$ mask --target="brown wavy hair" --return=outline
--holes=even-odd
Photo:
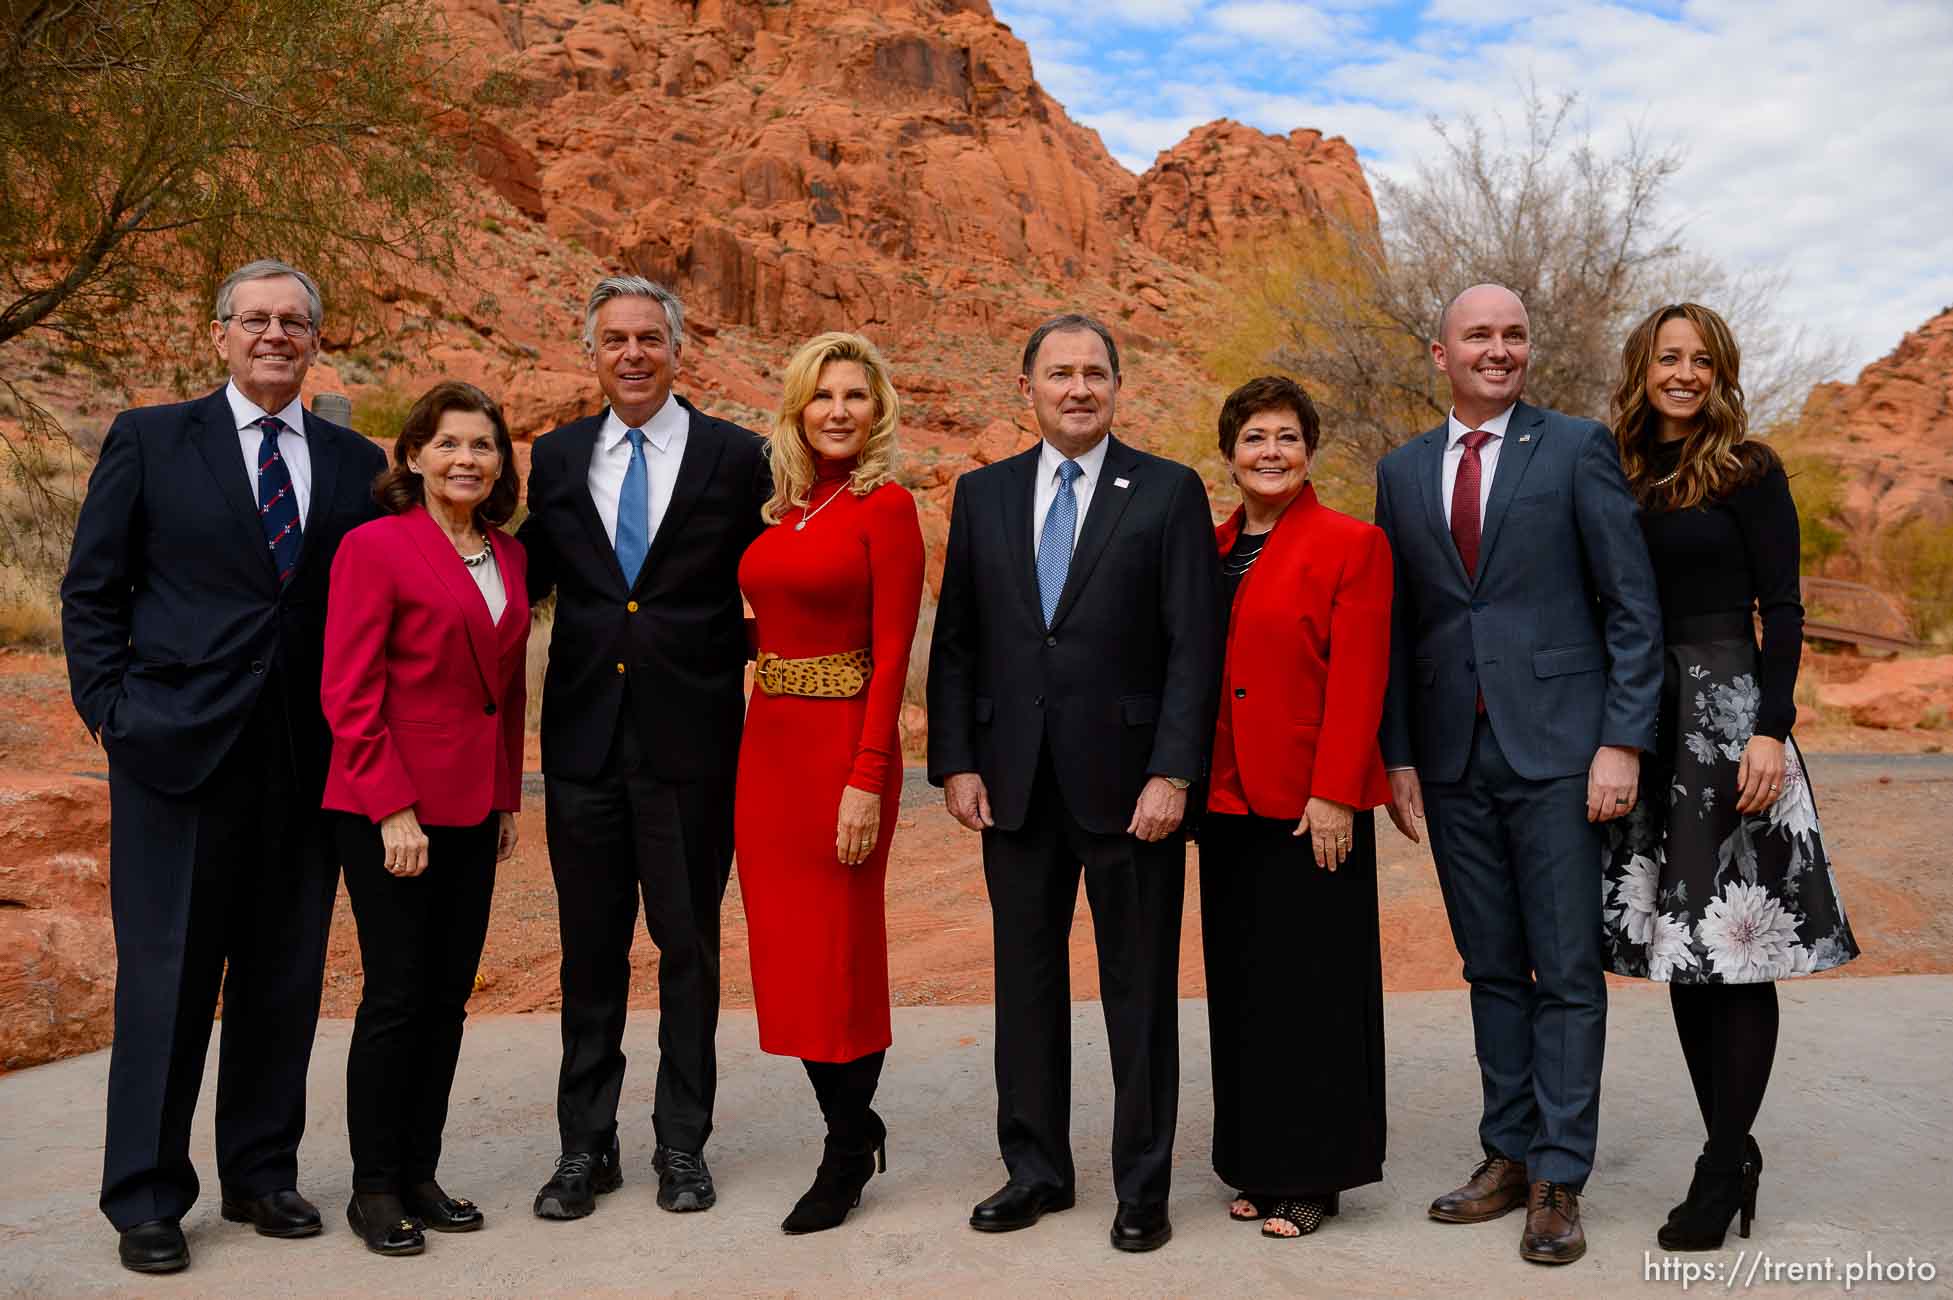
[[[806,441],[800,418],[813,397],[823,366],[834,361],[856,362],[865,369],[876,417],[850,477],[849,489],[860,497],[894,479],[900,406],[885,360],[871,342],[859,334],[831,331],[813,338],[796,352],[785,369],[781,407],[773,422],[768,449],[774,487],[760,514],[767,524],[777,524],[790,508],[807,506],[816,475],[815,457]]]
[[[425,489],[420,475],[408,468],[409,458],[419,453],[431,440],[444,414],[458,410],[480,413],[490,421],[501,460],[500,471],[486,498],[475,509],[475,523],[479,529],[506,524],[513,517],[520,495],[520,477],[507,424],[497,402],[484,391],[463,381],[445,380],[436,384],[417,400],[406,417],[393,447],[392,464],[376,478],[372,489],[375,500],[390,513],[399,514],[425,502]]]
[[[1777,459],[1770,449],[1747,438],[1747,414],[1740,379],[1740,350],[1728,325],[1718,313],[1697,303],[1682,302],[1658,307],[1632,329],[1623,345],[1621,371],[1610,405],[1611,422],[1628,486],[1644,508],[1665,511],[1691,508],[1722,497],[1764,473]],[[1647,396],[1647,377],[1656,357],[1656,339],[1661,326],[1674,319],[1689,320],[1702,339],[1712,365],[1711,387],[1695,425],[1686,436],[1674,476],[1663,483],[1653,470],[1650,453],[1659,435],[1659,418]]]

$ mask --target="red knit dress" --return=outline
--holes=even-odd
[[[884,897],[885,870],[903,784],[898,719],[923,584],[924,550],[915,505],[907,490],[891,482],[862,497],[847,490],[847,467],[825,468],[812,490],[805,529],[798,508],[752,543],[740,564],[740,584],[756,616],[758,648],[791,660],[870,648],[874,667],[866,691],[848,700],[751,693],[738,770],[735,834],[761,1048],[766,1052],[825,1062],[848,1062],[888,1047],[891,1041]],[[851,868],[837,859],[836,832],[841,793],[846,784],[882,796],[879,835],[871,857]]]

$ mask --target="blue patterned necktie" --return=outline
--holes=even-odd
[[[1066,581],[1073,549],[1078,513],[1073,484],[1084,472],[1074,460],[1064,459],[1058,468],[1060,483],[1056,494],[1049,508],[1042,528],[1036,560],[1036,569],[1045,626],[1050,626]]]
[[[302,541],[302,528],[297,499],[289,469],[278,449],[278,436],[287,427],[278,417],[267,415],[254,422],[263,434],[257,457],[257,497],[260,520],[281,586],[289,581],[298,559]]]
[[[625,431],[631,445],[631,458],[620,493],[615,538],[615,553],[628,586],[634,586],[649,550],[648,521],[648,473],[644,453],[645,435],[641,429],[631,428]]]

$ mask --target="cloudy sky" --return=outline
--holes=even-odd
[[[1573,91],[1596,145],[1609,152],[1634,132],[1681,153],[1664,216],[1683,227],[1684,242],[1735,269],[1781,269],[1789,275],[1783,315],[1842,342],[1851,376],[1953,300],[1953,0],[1094,0],[992,0],[995,11],[1030,46],[1038,79],[1128,167],[1140,172],[1195,125],[1227,116],[1275,133],[1306,126],[1349,138],[1373,173],[1407,179],[1436,146],[1428,121],[1468,113],[1517,121],[1516,108],[1529,81],[1549,97]]]

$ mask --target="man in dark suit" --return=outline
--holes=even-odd
[[[1436,1199],[1428,1213],[1442,1222],[1484,1222],[1526,1205],[1521,1255],[1538,1263],[1570,1263],[1586,1249],[1577,1201],[1594,1161],[1606,1007],[1599,925],[1601,823],[1627,813],[1636,798],[1639,751],[1653,746],[1661,670],[1659,606],[1636,511],[1606,427],[1520,402],[1530,350],[1529,318],[1517,295],[1497,285],[1465,290],[1444,311],[1432,357],[1451,383],[1453,408],[1448,421],[1383,458],[1377,469],[1376,521],[1389,537],[1396,567],[1390,676],[1380,740],[1392,787],[1391,818],[1414,841],[1417,817],[1428,814],[1434,860],[1470,993],[1484,1101],[1479,1137],[1485,1156],[1465,1185]]]
[[[528,551],[531,600],[558,598],[541,707],[546,829],[560,920],[563,1054],[557,1094],[562,1156],[533,1204],[540,1218],[581,1218],[621,1182],[616,1118],[625,1065],[621,1045],[628,1007],[631,947],[641,893],[647,930],[659,950],[660,1046],[654,1115],[659,1206],[672,1212],[710,1209],[717,1196],[702,1153],[711,1128],[720,988],[720,911],[733,853],[733,785],[744,712],[743,669],[748,656],[736,566],[762,525],[759,510],[771,491],[764,441],[744,428],[707,416],[671,392],[684,341],[682,305],[669,291],[639,276],[602,280],[586,305],[585,341],[608,408],[545,434],[533,443],[526,518],[517,535]]]
[[[386,460],[374,444],[301,408],[300,383],[317,353],[323,305],[312,279],[282,263],[260,260],[233,273],[219,289],[210,335],[232,378],[224,388],[192,402],[124,411],[111,425],[89,484],[62,589],[64,640],[74,705],[107,754],[111,804],[111,899],[118,963],[101,1208],[121,1234],[121,1262],[138,1272],[175,1272],[190,1263],[180,1221],[199,1195],[188,1139],[221,981],[224,1011],[216,1111],[216,1141],[223,1216],[278,1238],[318,1233],[319,1213],[294,1187],[336,872],[319,814],[330,741],[319,703],[328,574],[342,535],[380,513],[369,489]]]
[[[1115,1094],[1112,1160],[1119,1203],[1110,1238],[1120,1250],[1154,1250],[1172,1234],[1166,1208],[1177,1107],[1177,981],[1184,874],[1183,818],[1189,784],[1203,776],[1213,722],[1220,653],[1218,569],[1207,497],[1199,477],[1187,467],[1137,451],[1110,436],[1120,381],[1116,343],[1097,320],[1069,314],[1040,325],[1025,348],[1019,386],[1040,427],[1039,447],[958,480],[929,668],[929,780],[944,787],[950,813],[981,836],[995,931],[998,1127],[1009,1183],[973,1209],[971,1227],[990,1232],[1020,1229],[1074,1203],[1074,1169],[1069,1146],[1070,1075],[1069,936],[1081,867],[1093,913]]]

